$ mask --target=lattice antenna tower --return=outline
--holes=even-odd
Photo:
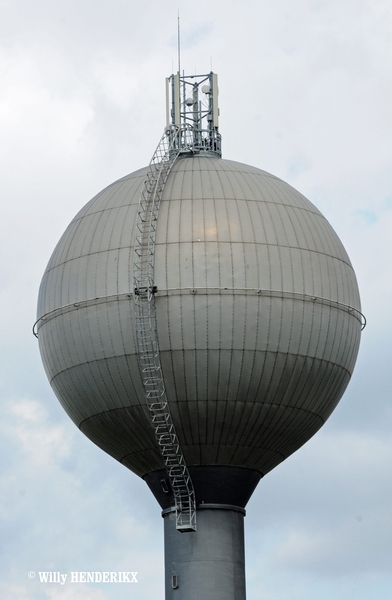
[[[168,134],[171,130],[181,129],[181,134],[177,141],[181,153],[198,154],[206,153],[221,156],[221,138],[219,131],[218,84],[217,74],[212,72],[204,75],[182,75],[178,72],[166,79],[166,121]]]

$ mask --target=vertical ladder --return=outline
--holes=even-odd
[[[196,504],[193,486],[171,416],[162,373],[158,341],[155,300],[156,287],[154,281],[155,245],[157,221],[160,204],[167,179],[171,169],[181,150],[181,139],[184,132],[178,126],[170,126],[165,132],[151,160],[139,204],[137,220],[137,232],[135,242],[135,257],[133,274],[134,286],[135,327],[139,364],[148,408],[150,412],[153,429],[164,461],[174,495],[176,508],[176,528],[181,532],[196,531]]]

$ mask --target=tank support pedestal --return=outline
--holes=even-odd
[[[185,535],[176,529],[175,509],[163,510],[165,543],[165,600],[246,600],[245,585],[244,519],[245,512],[243,508],[229,505],[213,504],[204,504],[197,508],[198,531]]]

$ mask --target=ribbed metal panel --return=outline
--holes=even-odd
[[[325,422],[345,390],[355,364],[361,331],[360,303],[355,274],[339,238],[319,211],[303,196],[282,180],[253,167],[217,158],[193,157],[178,159],[169,175],[159,213],[155,253],[156,303],[159,343],[166,390],[175,427],[188,465],[221,465],[252,468],[265,474],[308,440]],[[136,212],[146,170],[140,170],[107,187],[82,209],[69,226],[55,250],[42,280],[38,309],[38,331],[40,347],[48,377],[62,405],[81,430],[97,444],[140,476],[163,467],[148,419],[137,361],[134,331],[132,270]]]

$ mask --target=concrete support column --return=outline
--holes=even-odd
[[[175,509],[167,509],[162,512],[164,519],[165,557],[165,600],[246,600],[245,584],[244,521],[245,512],[243,508],[229,505],[213,504],[202,504],[197,509],[197,532],[181,533],[176,530]]]

